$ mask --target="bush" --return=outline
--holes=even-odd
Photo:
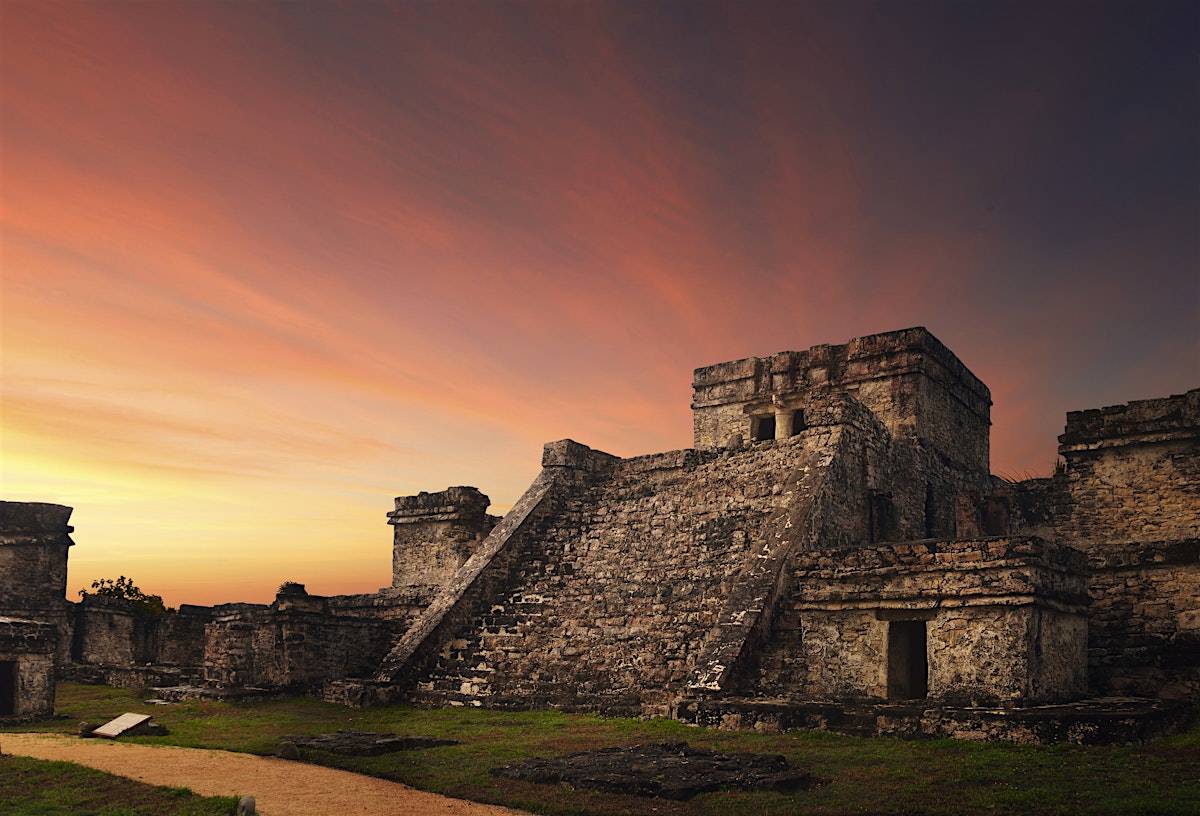
[[[134,607],[150,614],[158,616],[173,614],[176,610],[170,607],[166,607],[161,596],[147,594],[134,585],[131,580],[122,575],[117,579],[100,579],[93,581],[91,585],[94,592],[81,589],[78,594],[83,598],[93,594],[98,596],[118,599],[124,601]]]

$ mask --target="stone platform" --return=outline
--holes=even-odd
[[[910,739],[952,738],[977,741],[992,740],[1031,744],[1049,744],[1064,742],[1092,745],[1136,743],[1166,736],[1182,728],[1192,708],[1184,702],[1141,698],[1099,698],[1066,704],[1005,708],[935,706],[929,700],[879,704],[736,699],[708,700],[693,699],[681,702],[675,718],[688,724],[732,730],[749,729],[767,732],[798,730],[822,730],[859,736],[891,736]]]

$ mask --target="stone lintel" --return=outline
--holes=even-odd
[[[1071,611],[1082,610],[1089,602],[1087,591],[1087,558],[1082,552],[1034,537],[1012,538],[1003,537],[952,541],[931,540],[863,548],[841,548],[799,553],[793,571],[800,586],[794,596],[799,607],[875,608],[907,606],[914,608],[1040,604]]]

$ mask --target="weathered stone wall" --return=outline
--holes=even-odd
[[[155,637],[149,630],[153,626],[141,619],[149,616],[136,614],[129,604],[118,599],[94,596],[87,596],[74,607],[74,632],[71,659],[82,663],[115,665],[151,662],[154,652],[152,641]]]
[[[966,608],[941,612],[929,623],[929,697],[955,705],[997,705],[1016,706],[1070,701],[1085,696],[1088,686],[1087,659],[1087,616],[1078,604],[1068,613],[1053,605],[1039,605],[1036,601],[1025,605]]]
[[[67,567],[67,549],[73,544],[69,534],[74,530],[68,523],[73,508],[52,504],[0,501],[0,608],[11,610],[42,610],[57,613],[65,600]]]
[[[379,597],[369,604],[366,596],[323,597],[306,595],[301,588],[298,593],[280,594],[271,606],[240,604],[214,608],[214,620],[205,627],[204,668],[206,682],[220,686],[303,689],[318,687],[328,680],[370,675],[383,659],[393,641],[411,619],[414,609],[408,608],[405,614],[397,614],[403,604],[387,604]]]
[[[58,631],[54,624],[0,616],[0,683],[0,723],[21,722],[49,717],[53,714],[55,698],[55,672]]]
[[[216,618],[205,627],[206,638],[204,661],[206,683],[224,686],[261,687],[273,685],[287,685],[281,668],[283,639],[267,605],[229,604],[214,608]]]
[[[1035,478],[1014,483],[993,475],[989,491],[964,491],[958,495],[956,510],[956,537],[999,536],[1012,535],[1035,536],[1053,540],[1060,540],[1060,523],[1070,511],[1070,494],[1065,473],[1056,473],[1053,477]]]
[[[1089,560],[1092,603],[1089,654],[1093,688],[1103,694],[1160,696],[1181,699],[1200,700],[1200,538],[1179,540],[1129,543],[1121,550],[1093,552]]]
[[[1127,543],[1200,537],[1200,388],[1185,394],[1162,399],[1146,400],[1102,409],[1068,413],[1065,433],[1060,438],[1060,452],[1067,464],[1065,472],[1070,499],[1066,516],[1058,522],[1061,537],[1068,543],[1090,552],[1121,550]]]
[[[825,550],[797,555],[791,594],[786,599],[760,661],[758,678],[742,692],[751,696],[828,700],[888,697],[888,627],[895,621],[925,621],[928,698],[955,704],[1015,704],[1073,699],[1086,691],[1086,579],[1082,554],[1035,539],[989,539],[977,541],[908,543],[881,547]]]
[[[205,648],[205,627],[213,619],[213,607],[182,604],[175,614],[158,618],[155,622],[158,630],[155,644],[156,650],[153,663],[163,666],[198,667],[203,664]]]
[[[56,640],[60,659],[66,661],[72,639],[66,597],[67,557],[68,548],[74,544],[69,535],[74,529],[68,524],[73,508],[55,504],[0,501],[0,611],[20,618],[53,623],[59,631]]]
[[[71,647],[71,660],[81,664],[113,667],[126,666],[197,667],[202,665],[205,645],[205,627],[213,618],[212,608],[185,604],[174,614],[155,615],[137,608],[123,600],[90,594],[77,604],[72,604],[73,640]]]

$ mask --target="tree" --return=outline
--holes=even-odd
[[[99,579],[92,582],[93,593],[82,589],[78,593],[83,599],[92,594],[103,597],[113,598],[127,602],[132,606],[153,615],[160,616],[174,613],[176,609],[165,606],[161,596],[146,594],[129,579],[123,575],[116,579]]]

